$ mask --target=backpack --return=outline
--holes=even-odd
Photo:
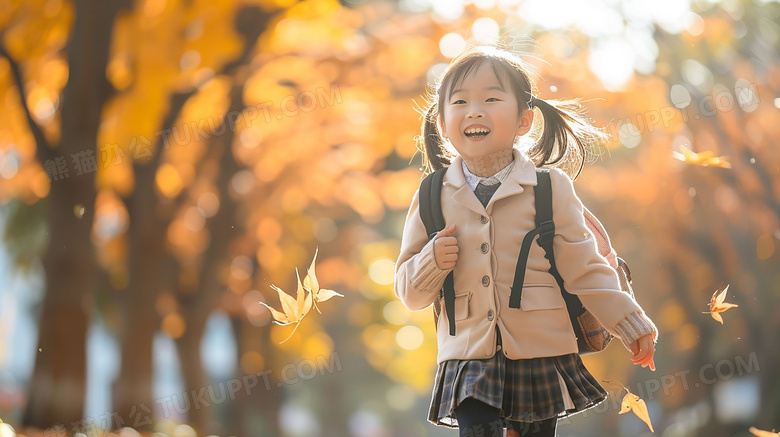
[[[579,297],[566,291],[563,280],[556,267],[553,248],[553,239],[555,232],[552,210],[552,193],[549,170],[545,169],[537,169],[537,184],[534,188],[536,213],[535,222],[537,227],[526,234],[521,245],[510,295],[509,306],[513,308],[520,308],[520,304],[527,260],[533,240],[538,236],[537,243],[543,248],[551,266],[549,271],[559,285],[577,341],[579,354],[583,355],[604,350],[613,337],[582,304]],[[441,208],[441,189],[446,167],[437,170],[424,178],[420,186],[419,211],[430,240],[435,237],[438,232],[446,227]],[[620,288],[634,299],[630,270],[624,260],[618,257],[610,256],[611,250],[608,235],[600,223],[591,212],[584,208],[583,216],[589,229],[596,239],[600,254],[609,260],[611,267],[616,270],[620,284]],[[437,327],[443,298],[447,314],[454,314],[454,280],[452,270],[446,277],[438,298],[434,302],[434,322]],[[449,334],[454,336],[456,331],[454,317],[449,317]]]

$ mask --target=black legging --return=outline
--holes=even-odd
[[[454,412],[458,422],[460,437],[472,436],[501,437],[503,429],[504,420],[500,417],[500,410],[487,404],[472,398],[467,398],[455,408]],[[526,422],[506,421],[508,432],[512,430],[520,436],[554,437],[556,433],[557,417],[530,423]],[[508,433],[508,437],[512,435]]]

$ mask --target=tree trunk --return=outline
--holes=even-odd
[[[342,370],[344,364],[339,357],[340,364],[332,373],[318,374],[317,379],[321,380],[321,401],[322,409],[318,412],[322,422],[322,436],[327,437],[349,436],[350,432],[348,423],[349,409],[344,388],[350,386],[349,381],[352,376],[350,372]],[[343,323],[333,323],[327,326],[327,330],[334,338],[345,339],[350,338],[350,327]]]
[[[91,238],[95,196],[94,174],[71,172],[74,153],[93,150],[97,158],[97,135],[103,106],[113,91],[105,76],[115,15],[126,3],[78,0],[75,4],[75,20],[71,37],[66,50],[69,63],[69,78],[62,95],[62,130],[59,146],[51,150],[36,124],[29,119],[37,144],[37,155],[42,164],[58,157],[69,169],[52,180],[48,201],[49,243],[43,258],[46,281],[46,290],[39,326],[38,352],[34,369],[28,403],[22,425],[44,429],[55,426],[80,430],[84,407],[86,376],[86,336],[91,317],[97,264]],[[25,96],[25,90],[20,86],[20,95]]]
[[[283,390],[279,386],[267,364],[260,375],[245,374],[239,366],[235,379],[242,382],[241,389],[236,393],[235,407],[231,409],[237,417],[227,424],[226,435],[232,435],[267,437],[276,437],[282,435],[279,425],[279,416],[283,399]],[[264,357],[269,357],[275,352],[271,344],[269,324],[259,329],[252,325],[243,317],[232,317],[231,320],[237,343],[237,352],[239,361],[244,354],[250,351],[258,351]]]
[[[192,294],[181,292],[177,293],[187,329],[178,341],[186,394],[196,392],[206,385],[200,355],[200,344],[206,321],[217,304],[225,285],[221,279],[221,272],[225,271],[231,257],[231,245],[244,234],[244,227],[237,217],[237,202],[231,197],[229,188],[232,177],[240,169],[231,150],[235,135],[235,127],[226,116],[221,121],[224,133],[213,138],[209,148],[210,154],[202,159],[206,161],[219,159],[219,174],[213,184],[219,191],[220,206],[217,212],[208,222],[207,227],[212,239],[201,261],[201,268],[196,292]],[[240,68],[249,62],[258,37],[267,24],[269,16],[256,7],[244,7],[237,12],[235,27],[245,40],[244,50],[238,58],[225,66],[224,73],[234,75],[234,84],[229,93],[230,103],[227,113],[238,113],[244,109],[243,97],[246,69]],[[223,434],[214,421],[216,407],[212,405],[207,408],[189,408],[188,415],[189,423],[201,434]]]
[[[203,257],[197,291],[193,296],[179,291],[181,308],[187,329],[182,337],[176,342],[183,344],[179,349],[186,390],[190,393],[203,387],[206,380],[201,363],[199,346],[205,327],[205,323],[218,301],[220,294],[225,287],[220,278],[220,273],[226,270],[230,260],[230,248],[235,238],[244,234],[244,227],[237,219],[236,211],[238,206],[235,200],[231,197],[228,187],[233,176],[240,168],[233,155],[231,145],[234,138],[234,128],[230,125],[223,135],[215,137],[212,141],[209,150],[219,155],[219,173],[215,185],[219,191],[220,206],[217,212],[208,222],[208,230],[213,237]],[[222,434],[220,430],[212,429],[213,407],[206,409],[190,409],[188,415],[190,423],[198,432],[205,434]],[[243,98],[244,80],[238,80],[236,85],[231,88],[229,113],[238,113],[243,107]],[[225,127],[228,120],[223,118],[222,122]],[[212,159],[208,155],[203,161]]]
[[[90,319],[95,266],[94,251],[89,239],[93,215],[91,207],[79,221],[73,213],[74,205],[92,205],[94,201],[94,181],[90,176],[53,182],[49,200],[48,220],[51,238],[43,262],[46,279],[46,292],[40,317],[38,347],[27,408],[23,420],[24,425],[43,429],[55,426],[79,429],[79,422],[82,418],[85,398],[86,370],[86,335]]]
[[[192,318],[185,318],[186,324],[186,333],[175,341],[180,358],[182,375],[185,389],[184,396],[190,399],[187,411],[187,423],[195,429],[199,435],[209,435],[214,433],[212,422],[214,405],[208,395],[201,396],[205,402],[194,405],[193,400],[202,389],[210,384],[203,368],[200,352],[200,345],[204,330],[206,319],[196,320]],[[212,389],[215,393],[218,389],[215,385]]]
[[[119,339],[121,347],[120,370],[112,392],[114,419],[113,428],[127,426],[140,430],[151,430],[154,404],[152,389],[153,375],[153,339],[161,324],[155,309],[155,300],[166,277],[163,264],[166,260],[166,223],[159,218],[154,191],[155,178],[153,166],[136,166],[136,195],[132,197],[129,236],[129,278],[128,289],[119,296],[120,306],[125,309],[120,321]]]

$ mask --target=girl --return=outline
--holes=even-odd
[[[582,364],[564,301],[542,248],[533,243],[528,260],[520,308],[511,308],[508,304],[518,254],[524,235],[535,227],[534,189],[537,166],[551,166],[574,162],[573,178],[582,170],[587,142],[601,135],[578,111],[577,101],[558,102],[537,97],[523,61],[509,52],[490,46],[472,47],[451,62],[435,87],[422,129],[428,172],[447,166],[441,190],[442,213],[448,226],[429,239],[419,215],[419,190],[413,197],[404,228],[400,254],[396,266],[394,292],[409,310],[422,310],[434,303],[450,270],[454,273],[455,305],[453,315],[443,310],[437,326],[438,363],[428,420],[436,425],[460,428],[460,436],[501,436],[506,426],[508,436],[555,436],[557,418],[593,407],[606,398],[606,392]],[[568,291],[577,295],[592,314],[633,352],[632,362],[655,370],[653,359],[657,328],[630,296],[620,290],[617,274],[600,254],[583,218],[583,206],[574,191],[570,177],[554,166],[550,171],[556,231],[553,240],[556,265]],[[526,154],[515,147],[516,139],[530,133],[538,138]],[[454,337],[448,332],[449,317],[453,317],[457,327]],[[446,140],[458,153],[453,157],[444,146]],[[534,125],[534,116],[542,116],[542,127]]]

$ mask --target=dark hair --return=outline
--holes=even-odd
[[[538,138],[527,153],[537,167],[573,164],[571,168],[565,169],[573,180],[580,174],[590,147],[590,143],[607,135],[597,129],[585,115],[578,99],[562,100],[543,100],[534,94],[535,85],[527,73],[528,66],[519,56],[497,47],[484,45],[471,47],[452,60],[443,73],[441,79],[427,92],[428,106],[423,115],[422,134],[418,139],[418,149],[425,152],[423,162],[426,174],[440,168],[449,166],[454,156],[444,146],[444,142],[438,128],[437,119],[446,99],[450,97],[453,89],[471,72],[483,64],[489,63],[502,87],[507,79],[514,94],[517,98],[519,112],[536,107],[542,116],[542,126],[535,129],[539,133]]]

